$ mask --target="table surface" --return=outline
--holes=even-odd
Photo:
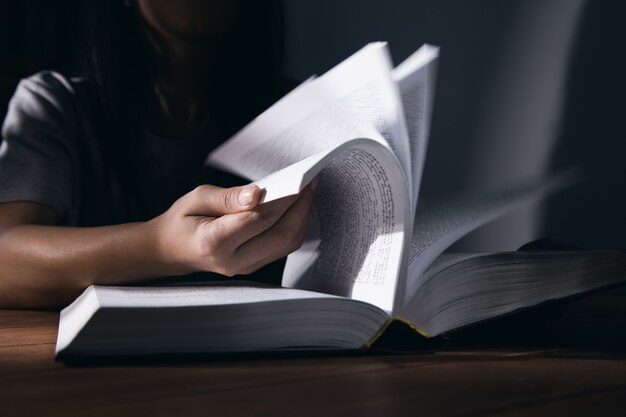
[[[68,367],[53,360],[59,313],[39,311],[0,310],[0,416],[64,415],[223,415],[243,416],[248,415],[405,416],[484,416],[625,414],[626,399],[626,297],[624,292],[610,291],[589,296],[568,306],[564,315],[557,319],[539,323],[528,317],[525,324],[508,319],[467,330],[453,338],[447,347],[434,353],[309,356],[242,357]]]

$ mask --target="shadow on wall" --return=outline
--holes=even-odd
[[[588,182],[550,200],[542,215],[537,209],[514,214],[470,236],[456,248],[466,250],[495,250],[514,249],[537,236],[546,235],[582,246],[626,248],[626,225],[624,201],[624,167],[626,163],[626,143],[624,135],[624,82],[618,75],[625,73],[624,50],[624,1],[586,2],[582,0],[518,0],[508,1],[486,0],[469,2],[461,0],[433,1],[369,0],[321,1],[292,0],[286,3],[287,29],[287,74],[302,79],[313,73],[322,73],[369,41],[388,40],[396,64],[424,42],[440,45],[442,49],[431,139],[425,170],[423,191],[425,195],[458,190],[490,187],[516,178],[542,174],[556,167],[582,165],[588,175]]]
[[[548,206],[545,215],[546,233],[583,246],[626,250],[626,30],[626,2],[619,0],[602,2],[589,1],[582,16],[576,47],[573,52],[567,88],[562,128],[551,157],[552,164],[557,167],[582,164],[587,181],[565,193]]]

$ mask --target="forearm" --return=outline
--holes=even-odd
[[[151,223],[133,223],[120,225],[91,228],[77,228],[31,225],[23,225],[11,228],[0,235],[0,305],[18,307],[58,305],[67,303],[79,294],[87,286],[93,284],[118,284],[167,275],[171,272],[159,253],[154,228]]]
[[[45,226],[56,222],[55,213],[50,209],[34,203],[10,203],[0,207],[0,307],[26,307],[60,305],[69,302],[90,284],[119,284],[145,279],[190,273],[196,271],[210,271],[230,276],[252,272],[264,265],[285,256],[299,247],[303,240],[313,196],[313,186],[307,187],[302,193],[260,205],[261,191],[257,186],[234,187],[226,189],[204,184],[180,198],[164,213],[148,222],[91,228],[76,228]]]

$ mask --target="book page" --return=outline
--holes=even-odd
[[[367,138],[386,145],[385,140],[372,124],[359,124],[355,122],[353,117],[337,106],[321,106],[299,120],[280,130],[269,130],[252,125],[250,131],[246,131],[245,135],[237,136],[234,142],[227,142],[228,147],[220,148],[209,156],[216,161],[213,165],[241,176],[255,181],[319,153],[330,151],[356,138]],[[271,129],[281,128],[280,123],[273,123],[270,119]],[[284,116],[274,115],[278,119],[283,120]]]
[[[526,309],[534,306],[624,282],[626,277],[626,253],[614,251],[566,250],[552,251],[539,250],[491,253],[459,254],[455,257],[434,261],[439,265],[431,267],[424,273],[422,285],[402,313],[402,317],[413,323],[430,336],[435,336],[479,322]]]
[[[356,116],[359,120],[373,124],[389,144],[399,160],[409,183],[411,185],[410,156],[409,140],[400,91],[398,86],[391,74],[393,66],[386,42],[378,42],[369,44],[322,76],[319,81],[325,91],[328,98],[340,101],[342,107]]]
[[[247,281],[240,281],[232,280],[206,283],[199,283],[197,285],[181,286],[139,287],[104,286],[95,286],[99,306],[107,308],[117,307],[118,308],[127,307],[131,308],[154,307],[164,308],[170,307],[212,306],[234,305],[295,299],[314,298],[329,298],[331,295],[278,287]]]
[[[265,203],[289,196],[298,194],[323,167],[327,158],[335,152],[343,148],[339,147],[329,151],[321,152],[291,165],[254,182],[263,192],[260,203]]]
[[[393,310],[397,290],[401,291],[402,283],[397,279],[404,274],[406,263],[406,248],[404,244],[410,225],[410,203],[404,174],[392,153],[377,143],[363,141],[339,154],[318,174],[319,181],[314,202],[314,207],[304,243],[300,249],[289,256],[284,271],[282,285],[343,296],[373,304],[388,312]]]
[[[372,141],[366,139],[353,139],[335,148],[331,148],[295,163],[254,182],[263,192],[261,203],[265,203],[285,197],[297,194],[323,169],[336,157],[346,150],[354,147],[365,146]],[[373,151],[377,153],[381,152],[387,154],[391,152],[387,147],[379,146],[379,148]]]
[[[434,102],[437,66],[439,53],[439,48],[431,45],[425,44],[392,71],[392,77],[398,83],[401,93],[405,118],[408,132],[412,181],[412,202],[413,214],[416,209],[424,163],[426,155]]]
[[[459,196],[442,202],[424,206],[419,208],[414,222],[413,233],[408,256],[408,266],[406,287],[404,297],[405,304],[411,299],[422,283],[423,279],[423,273],[433,261],[451,245],[463,236],[493,220],[517,208],[537,202],[572,182],[572,175],[566,174],[542,181],[533,181],[523,184],[519,184],[500,191],[486,192],[474,195]]]
[[[247,126],[208,156],[207,164],[223,169],[252,180],[257,180],[314,154],[340,145],[354,138],[367,138],[377,141],[397,150],[400,163],[408,176],[410,165],[408,153],[408,142],[398,87],[391,79],[390,73],[391,65],[385,44],[370,44],[322,76],[301,86],[276,103]]]

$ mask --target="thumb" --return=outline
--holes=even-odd
[[[236,213],[253,209],[259,203],[261,196],[261,191],[258,186],[251,184],[250,185],[228,188],[223,188],[210,185],[201,185],[187,195],[189,201],[186,210],[188,215],[192,215],[218,217],[222,215]]]

